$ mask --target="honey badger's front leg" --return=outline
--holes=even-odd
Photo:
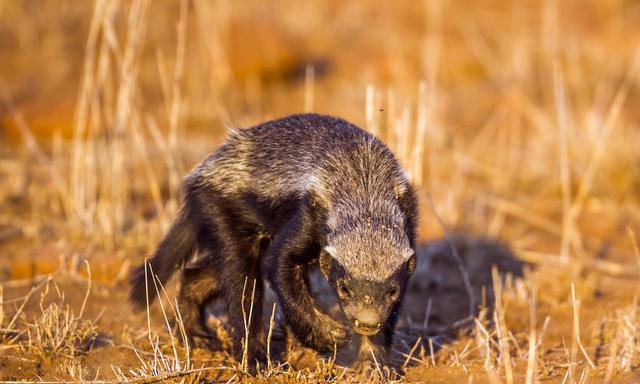
[[[328,352],[346,341],[348,337],[348,332],[346,327],[320,310],[311,294],[305,278],[306,270],[309,260],[309,252],[313,247],[315,233],[313,217],[304,205],[274,237],[266,258],[269,281],[278,298],[278,303],[281,307],[288,325],[297,340],[306,346],[322,352]]]

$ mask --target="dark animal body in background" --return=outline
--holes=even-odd
[[[334,289],[346,318],[362,339],[358,363],[369,362],[373,353],[382,365],[386,361],[399,306],[409,277],[415,267],[415,230],[418,209],[414,192],[396,158],[381,141],[347,121],[334,117],[312,114],[301,114],[267,122],[251,128],[232,131],[227,141],[189,174],[184,183],[184,204],[172,227],[148,263],[162,283],[198,253],[202,255],[196,262],[182,269],[182,282],[179,300],[188,335],[193,340],[215,347],[218,342],[203,320],[203,307],[220,296],[226,300],[236,355],[241,356],[244,335],[242,297],[245,290],[245,312],[249,313],[250,296],[255,283],[255,303],[249,329],[248,357],[250,362],[264,358],[265,333],[260,322],[265,279],[275,292],[288,327],[299,342],[318,351],[327,352],[349,339],[349,328],[320,311],[309,291],[308,268],[319,262],[321,271]],[[145,278],[144,264],[132,273],[131,301],[139,306],[145,306],[147,296]]]

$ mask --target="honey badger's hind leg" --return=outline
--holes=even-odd
[[[232,336],[235,356],[240,362],[245,355],[250,367],[255,366],[255,360],[266,360],[264,350],[265,337],[262,330],[263,282],[260,272],[260,263],[256,254],[256,238],[258,225],[252,219],[250,211],[244,202],[235,201],[206,186],[202,187],[195,186],[188,191],[187,197],[198,216],[198,221],[201,227],[198,237],[198,244],[215,257],[215,265],[213,266],[221,294],[227,305],[229,329]]]
[[[205,348],[211,350],[222,350],[222,344],[215,331],[210,329],[207,325],[205,312],[207,304],[216,299],[220,292],[219,282],[215,275],[215,256],[208,254],[192,264],[185,267],[182,273],[182,278],[179,296],[179,308],[183,323],[185,332],[190,346],[194,347]]]
[[[235,355],[239,362],[245,355],[251,370],[257,361],[262,362],[266,361],[265,346],[266,337],[262,327],[262,315],[264,292],[264,285],[260,270],[260,262],[256,259],[257,255],[253,252],[255,248],[255,236],[245,236],[241,231],[233,236],[229,233],[225,235],[226,242],[223,247],[225,260],[221,263],[220,278],[221,290],[227,304],[230,329],[232,335]]]

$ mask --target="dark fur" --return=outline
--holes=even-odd
[[[265,278],[276,293],[280,307],[292,332],[302,344],[320,351],[330,351],[348,338],[348,328],[321,312],[310,293],[307,277],[308,266],[320,259],[323,272],[336,290],[347,319],[353,320],[362,314],[363,308],[379,317],[383,332],[371,338],[365,337],[362,343],[385,360],[403,291],[415,264],[413,253],[417,212],[415,196],[397,160],[384,144],[366,132],[340,118],[311,114],[291,116],[232,133],[226,143],[204,161],[186,178],[184,206],[171,229],[148,264],[163,282],[197,252],[204,254],[196,263],[183,269],[180,303],[189,336],[194,341],[214,348],[219,343],[204,324],[202,309],[213,299],[221,295],[227,303],[235,350],[240,357],[244,334],[241,298],[245,290],[245,310],[248,314],[252,289],[255,283],[255,301],[250,329],[249,360],[264,358],[262,344],[265,339],[260,322]],[[145,291],[145,266],[139,266],[132,275],[131,302],[143,307],[154,290]],[[346,298],[338,288],[350,283],[353,294]],[[364,351],[361,359],[370,359],[370,352]]]

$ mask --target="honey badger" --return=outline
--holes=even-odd
[[[416,263],[414,248],[417,207],[415,194],[396,158],[380,140],[341,118],[315,114],[299,114],[271,121],[246,129],[233,130],[225,143],[192,171],[184,181],[184,203],[170,230],[151,259],[132,273],[130,300],[141,307],[153,298],[153,292],[146,291],[145,264],[163,283],[197,253],[205,255],[192,264],[183,268],[179,301],[188,336],[213,348],[218,342],[205,325],[202,308],[213,299],[223,297],[227,304],[235,353],[241,357],[244,334],[242,291],[247,315],[254,283],[255,293],[247,350],[250,363],[264,358],[261,312],[265,279],[275,292],[289,329],[301,344],[326,353],[349,339],[349,328],[320,311],[309,290],[308,268],[318,261],[322,273],[334,289],[341,307],[354,332],[362,336],[359,363],[370,361],[373,352],[377,361],[385,363],[403,292]]]

